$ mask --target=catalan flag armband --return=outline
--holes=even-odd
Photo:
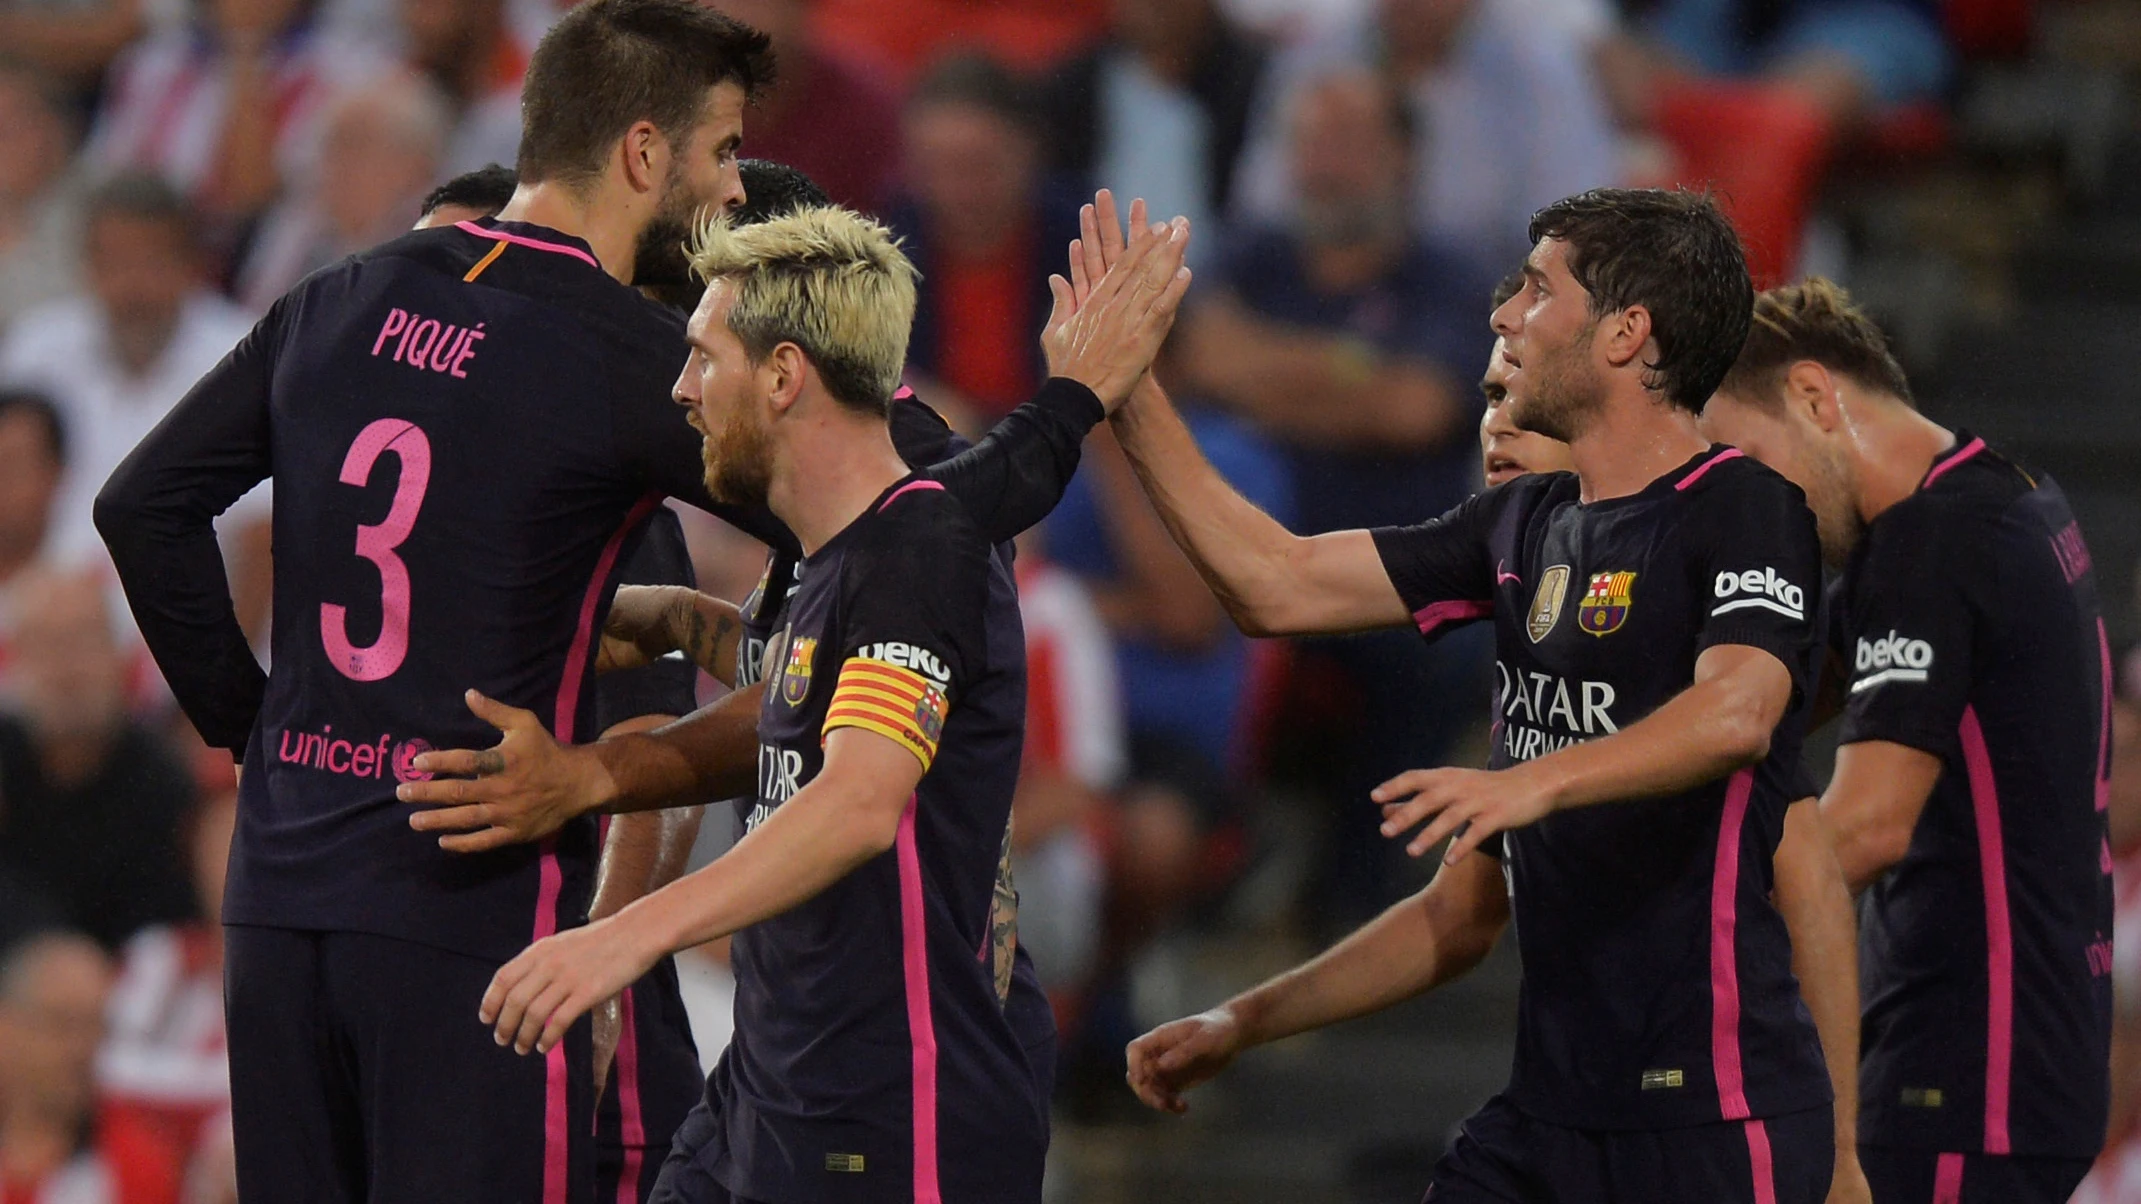
[[[937,752],[949,706],[944,689],[915,670],[876,659],[856,655],[843,663],[822,730],[821,739],[840,726],[861,728],[892,739],[914,754],[927,772]]]

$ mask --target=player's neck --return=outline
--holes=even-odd
[[[614,207],[599,205],[594,198],[579,196],[556,180],[520,184],[507,204],[497,215],[498,219],[541,226],[586,241],[602,270],[623,283],[630,284],[636,264],[638,232],[625,215],[614,213]]]
[[[797,538],[808,557],[861,517],[884,491],[911,471],[893,446],[887,424],[844,412],[829,403],[822,412],[802,421],[808,424],[788,432],[784,447],[778,453],[768,491],[768,505]]]
[[[1697,429],[1695,415],[1647,392],[1608,399],[1602,412],[1568,445],[1580,485],[1580,501],[1587,503],[1634,495],[1710,446]]]
[[[1954,447],[1956,440],[1954,433],[1900,402],[1866,397],[1850,407],[1852,447],[1857,485],[1857,504],[1861,519],[1867,523],[1916,492],[1936,459]]]

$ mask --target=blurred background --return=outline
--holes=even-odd
[[[2063,481],[2092,543],[2118,647],[2141,638],[2134,569],[2141,552],[2141,13],[2136,0],[722,0],[777,40],[782,82],[747,118],[746,153],[790,163],[898,229],[924,274],[910,382],[972,433],[1026,398],[1041,374],[1035,339],[1080,199],[1101,184],[1195,221],[1197,284],[1161,368],[1210,459],[1246,494],[1300,532],[1420,520],[1473,491],[1489,290],[1523,255],[1533,209],[1596,184],[1705,184],[1725,198],[1763,285],[1818,271],[1842,281],[1883,319],[1934,418],[1978,432]],[[516,152],[520,74],[559,0],[0,0],[0,1198],[121,1204],[230,1199],[216,911],[234,809],[230,764],[188,732],[132,631],[89,522],[89,499],[121,457],[277,296],[310,271],[406,230],[433,183]],[[1505,1080],[1517,978],[1512,948],[1439,996],[1251,1055],[1175,1119],[1142,1114],[1120,1082],[1125,1041],[1306,957],[1424,879],[1373,831],[1367,787],[1410,766],[1481,763],[1490,649],[1480,633],[1427,648],[1407,634],[1284,642],[1239,638],[1158,525],[1104,430],[1071,492],[1019,559],[1033,678],[1027,767],[1015,813],[1023,930],[1054,996],[1066,1043],[1049,1193],[1056,1201],[1414,1201],[1452,1125]],[[263,489],[221,520],[240,615],[265,640],[270,499]],[[690,523],[702,585],[740,599],[758,576],[763,551],[708,519]],[[686,959],[706,1059],[725,1040],[724,971],[713,953]],[[2141,711],[2122,710],[2118,807],[2136,809]],[[2092,1199],[2141,1201],[2109,1157]],[[2126,655],[2123,696],[2141,693],[2141,658]]]

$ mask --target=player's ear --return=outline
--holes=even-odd
[[[1616,368],[1625,367],[1640,358],[1646,363],[1656,359],[1655,348],[1650,347],[1652,332],[1652,317],[1645,306],[1631,305],[1605,318],[1600,324],[1605,354],[1610,365]]]
[[[621,142],[622,163],[627,183],[636,192],[655,192],[661,187],[666,177],[670,150],[667,140],[651,121],[642,120],[629,127]]]
[[[1784,388],[1787,413],[1810,423],[1824,434],[1834,433],[1844,425],[1844,418],[1838,397],[1836,379],[1823,364],[1812,360],[1799,360],[1787,369]]]
[[[769,402],[776,416],[786,414],[799,399],[809,362],[800,347],[791,342],[783,342],[776,345],[767,355],[763,370],[769,378],[770,391]]]

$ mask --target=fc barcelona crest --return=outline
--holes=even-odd
[[[1555,565],[1548,568],[1542,576],[1527,617],[1526,630],[1532,642],[1536,644],[1544,639],[1556,624],[1565,600],[1570,572],[1569,565]]]
[[[790,643],[781,681],[782,698],[791,708],[800,705],[806,696],[810,687],[815,652],[818,641],[813,637],[792,637]]]
[[[1595,573],[1590,578],[1589,585],[1578,609],[1578,626],[1587,633],[1602,637],[1616,631],[1624,624],[1631,607],[1632,586],[1637,574],[1632,571]]]

